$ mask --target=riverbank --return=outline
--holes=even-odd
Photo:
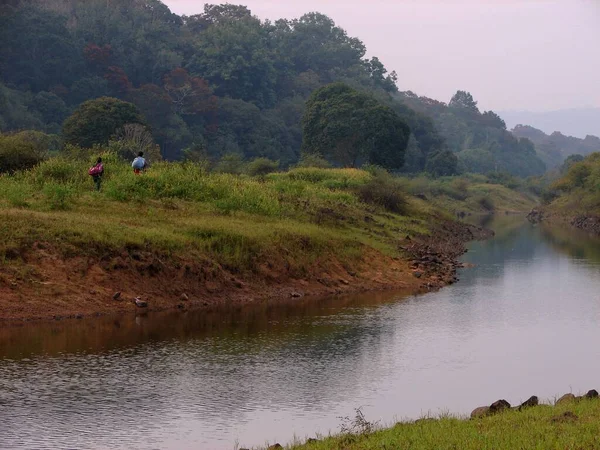
[[[443,415],[437,418],[427,417],[411,422],[400,422],[388,429],[379,429],[358,413],[356,418],[348,424],[351,432],[317,441],[313,439],[303,445],[292,445],[287,448],[295,450],[345,449],[349,450],[390,449],[474,449],[502,449],[511,450],[516,449],[547,448],[600,449],[600,402],[597,391],[590,391],[587,396],[578,397],[568,394],[552,404],[537,404],[537,400],[521,407],[503,409],[498,412],[468,419]],[[495,401],[494,405],[503,404]]]
[[[581,161],[571,164],[564,174],[549,187],[545,195],[547,201],[544,205],[533,209],[528,216],[529,221],[536,224],[542,222],[575,228],[595,236],[600,236],[600,198],[598,194],[598,184],[600,180],[600,153],[592,153]]]
[[[210,307],[219,304],[240,304],[375,290],[392,289],[419,292],[435,289],[456,281],[457,260],[469,240],[489,237],[479,228],[454,222],[449,214],[423,200],[404,193],[402,182],[383,172],[348,169],[298,169],[257,178],[203,172],[199,165],[161,163],[139,178],[131,174],[127,164],[109,158],[102,193],[93,192],[85,173],[86,162],[58,159],[48,161],[29,172],[0,177],[0,226],[3,231],[0,241],[0,322],[74,318],[117,313]]]

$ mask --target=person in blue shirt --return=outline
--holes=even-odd
[[[135,174],[138,175],[145,170],[148,166],[147,160],[143,157],[144,153],[143,152],[139,152],[137,157],[133,160],[132,165]]]

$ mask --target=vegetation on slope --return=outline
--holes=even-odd
[[[85,101],[108,96],[135,104],[166,159],[178,159],[191,154],[206,154],[215,160],[232,153],[246,159],[268,157],[286,167],[299,161],[302,144],[302,119],[310,93],[332,83],[342,82],[389,106],[411,130],[403,172],[410,173],[428,172],[439,177],[464,172],[490,173],[499,171],[521,176],[540,174],[545,169],[528,140],[512,137],[502,120],[491,111],[480,113],[470,93],[459,91],[448,104],[406,93],[398,94],[396,73],[389,72],[377,57],[366,58],[366,48],[360,40],[349,35],[324,14],[311,13],[294,20],[260,21],[244,5],[206,5],[202,13],[191,16],[178,16],[159,0],[32,0],[13,0],[0,6],[0,131],[37,130],[56,135],[61,134],[63,121]],[[71,121],[66,123],[64,140],[88,145],[80,135],[75,141]],[[397,120],[379,107],[383,119]],[[395,146],[403,149],[404,136]],[[402,158],[391,161],[396,165]]]
[[[546,164],[549,169],[556,168],[562,164],[569,156],[576,155],[586,156],[592,153],[600,151],[600,138],[589,135],[584,139],[564,135],[557,131],[548,136],[542,131],[530,126],[518,125],[511,131],[514,135],[520,138],[526,138],[532,141],[536,148],[538,154]]]
[[[564,166],[562,176],[551,185],[545,196],[549,204],[543,209],[550,211],[572,216],[579,215],[600,215],[600,153],[593,153],[584,159],[578,158],[574,159]]]

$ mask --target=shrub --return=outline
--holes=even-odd
[[[17,135],[0,135],[0,173],[13,173],[17,171],[29,169],[37,165],[45,159],[45,152],[40,151],[36,143]]]
[[[250,162],[246,167],[246,171],[248,175],[252,176],[263,177],[269,173],[276,172],[279,168],[279,161],[274,161],[267,158],[261,157],[262,158],[257,158]]]
[[[357,195],[361,201],[368,204],[380,206],[391,212],[402,214],[406,214],[408,207],[408,203],[404,192],[400,183],[393,179],[388,179],[377,177],[356,189]]]
[[[321,155],[317,154],[311,154],[303,153],[299,161],[296,166],[302,168],[329,168],[333,166],[325,159]]]
[[[241,154],[235,153],[228,153],[222,157],[215,167],[215,171],[221,173],[235,174],[238,175],[242,173],[244,169],[245,162]]]

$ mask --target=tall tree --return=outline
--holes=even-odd
[[[370,162],[391,169],[400,169],[404,162],[404,154],[410,135],[410,129],[391,108],[379,102],[369,95],[358,91],[342,83],[335,83],[315,91],[308,101],[303,122],[303,151],[307,153],[319,153],[335,162],[353,167],[360,163]]]
[[[140,113],[139,109],[133,104],[109,97],[103,97],[98,99],[88,101],[79,106],[70,117],[66,119],[63,125],[63,135],[65,142],[80,146],[85,148],[89,148],[96,144],[107,144],[109,140],[116,132],[126,124],[136,123],[145,125],[145,121]]]

